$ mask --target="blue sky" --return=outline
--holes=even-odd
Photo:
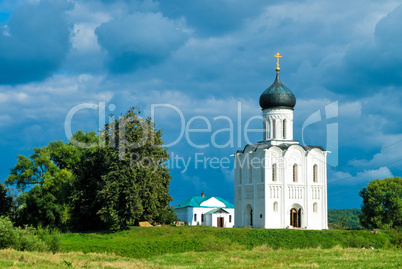
[[[281,63],[281,81],[296,94],[297,102],[294,113],[294,137],[302,141],[302,126],[311,115],[321,115],[321,120],[304,128],[304,144],[327,146],[327,126],[338,123],[338,148],[333,152],[332,165],[328,165],[328,208],[359,208],[361,200],[357,192],[372,179],[401,175],[402,153],[402,34],[402,5],[397,1],[272,1],[252,0],[247,2],[234,0],[175,1],[127,0],[113,1],[17,0],[2,0],[0,4],[0,143],[2,151],[1,157],[0,176],[4,180],[15,163],[17,154],[31,154],[33,148],[43,146],[54,140],[67,141],[65,123],[69,111],[83,104],[96,104],[96,109],[82,109],[75,113],[71,123],[71,130],[97,130],[100,122],[107,122],[109,113],[124,113],[132,106],[139,106],[145,116],[151,115],[154,106],[156,128],[162,129],[172,157],[189,162],[188,168],[184,169],[180,162],[171,162],[171,194],[176,204],[203,191],[208,195],[219,196],[233,202],[233,176],[231,155],[248,143],[241,132],[250,118],[249,128],[261,129],[259,96],[274,80],[276,59],[272,56],[279,51],[283,56]],[[337,105],[338,115],[334,119],[327,116],[325,109],[330,104]],[[262,133],[250,133],[248,140],[254,144],[262,139]],[[231,162],[227,168],[211,163],[211,159],[225,161],[227,157]],[[185,132],[198,127],[205,132]],[[335,133],[331,132],[329,140],[333,141]],[[105,112],[98,108],[105,104]]]

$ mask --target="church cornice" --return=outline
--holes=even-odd
[[[244,154],[246,151],[246,149],[256,152],[259,149],[268,150],[275,147],[281,150],[282,154],[286,153],[289,149],[290,147],[294,146],[298,146],[302,148],[305,152],[307,155],[311,150],[316,149],[324,153],[328,152],[323,147],[319,146],[304,146],[299,144],[291,144],[285,143],[285,142],[278,145],[271,145],[269,142],[271,141],[262,141],[258,143],[260,144],[249,144],[245,146],[243,150],[239,150],[235,153],[237,154],[239,153]],[[298,141],[290,141],[292,142],[296,142],[298,143]],[[274,140],[277,141],[283,141],[281,140]]]

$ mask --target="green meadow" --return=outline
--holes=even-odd
[[[61,235],[61,248],[63,252],[106,253],[135,258],[148,258],[166,254],[172,254],[188,252],[224,251],[245,250],[251,250],[256,247],[264,245],[273,249],[296,249],[317,248],[328,249],[338,246],[345,248],[359,248],[363,243],[366,247],[370,244],[379,249],[395,249],[396,239],[394,234],[387,232],[381,232],[375,234],[362,230],[324,230],[320,231],[308,230],[282,230],[239,228],[226,229],[202,226],[184,226],[180,227],[164,226],[162,227],[134,227],[130,230],[114,233],[67,233]]]
[[[301,268],[402,268],[402,254],[400,243],[400,233],[395,232],[381,231],[377,234],[362,230],[325,230],[321,231],[301,230],[273,230],[240,228],[228,229],[200,226],[193,227],[187,226],[180,227],[164,226],[162,227],[133,227],[129,230],[113,233],[70,233],[60,234],[60,252],[54,253],[16,251],[11,249],[4,249],[0,251],[0,267],[5,268],[160,268]],[[376,250],[359,249],[363,243],[367,248],[370,243]]]

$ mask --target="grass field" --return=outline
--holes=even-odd
[[[121,256],[136,258],[148,258],[165,254],[172,254],[186,252],[224,251],[249,250],[262,245],[275,249],[318,248],[326,249],[338,246],[345,248],[359,248],[363,244],[367,246],[371,244],[377,249],[391,249],[395,248],[392,235],[381,232],[376,235],[366,231],[326,230],[319,231],[305,230],[290,230],[248,229],[241,228],[225,229],[202,226],[194,226],[174,227],[166,226],[164,227],[152,227],[146,228],[134,227],[130,230],[116,233],[103,234],[97,233],[70,233],[61,235],[61,248],[63,252],[106,253],[115,254]]]
[[[275,250],[264,246],[260,246],[251,250],[231,251],[190,252],[175,254],[167,254],[155,257],[144,259],[138,259],[102,254],[65,253],[51,254],[47,254],[35,252],[22,252],[11,250],[0,250],[0,268],[66,268],[70,267],[77,268],[402,268],[402,252],[395,250],[366,250],[335,247],[331,249],[295,249],[291,250],[279,249]]]
[[[115,233],[68,233],[60,235],[61,252],[55,254],[43,252],[24,252],[7,249],[0,250],[0,268],[7,268],[169,268],[304,268],[402,268],[402,253],[395,233],[380,232],[376,235],[366,231],[326,230],[321,231],[301,230],[237,229],[226,229],[202,226],[190,227],[191,226],[177,227],[166,226],[145,228],[135,227],[129,230]],[[362,244],[375,246],[376,250],[360,249]]]

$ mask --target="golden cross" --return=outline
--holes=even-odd
[[[276,64],[277,66],[275,70],[278,72],[280,71],[279,62],[279,58],[283,58],[282,57],[279,53],[278,51],[276,55],[273,56],[277,58],[277,63]]]

